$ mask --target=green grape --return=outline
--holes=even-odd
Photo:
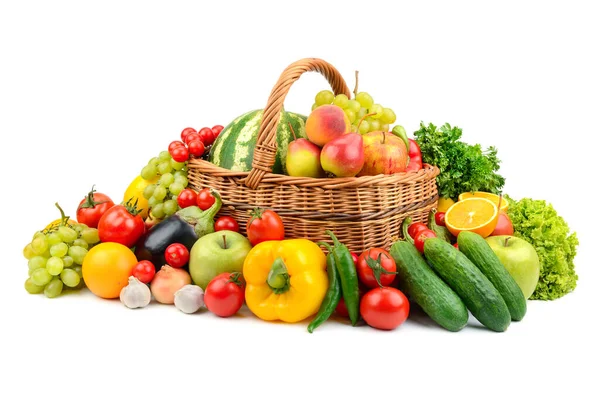
[[[65,268],[66,267],[71,267],[74,263],[74,261],[72,257],[67,255],[68,256],[64,256],[62,259]]]
[[[47,239],[49,246],[52,246],[63,242],[61,237],[60,236],[57,232],[52,232],[47,235]]]
[[[165,187],[161,186],[157,186],[155,189],[153,196],[156,200],[161,201],[165,198],[167,193],[167,189]]]
[[[383,114],[383,108],[381,105],[377,104],[373,104],[369,109],[369,114],[374,113],[376,114],[371,117],[371,118],[375,119],[379,119]]]
[[[51,256],[56,257],[62,257],[66,255],[68,251],[68,247],[66,243],[61,242],[50,247],[50,252]]]
[[[187,177],[188,167],[187,162],[181,170],[183,172],[184,172],[186,177]]]
[[[173,182],[173,183],[169,185],[169,192],[176,198],[184,189],[183,185],[181,183],[177,182]]]
[[[44,290],[44,286],[40,286],[33,283],[32,279],[30,278],[25,281],[25,282],[24,286],[26,291],[31,294],[38,294],[43,292]]]
[[[162,175],[167,173],[171,171],[171,166],[169,161],[161,161],[158,166],[157,169],[159,174]]]
[[[334,95],[332,91],[328,90],[321,90],[323,91],[318,92],[315,97],[315,104],[318,106],[322,105],[331,104],[334,100]]]
[[[173,195],[172,194],[171,199],[177,202],[178,196],[179,195]]]
[[[143,191],[143,197],[146,199],[150,199],[152,196],[157,185],[153,184],[150,184],[146,186]]]
[[[154,157],[149,160],[148,165],[150,165],[157,166],[160,161],[161,160],[157,157]]]
[[[177,182],[181,184],[184,188],[188,186],[188,180],[186,176],[181,176],[177,178],[175,178],[175,182]]]
[[[372,119],[368,121],[369,123],[369,132],[378,131],[379,131],[381,127],[381,122],[380,124],[379,120],[372,120]]]
[[[87,228],[87,225],[83,224],[81,224],[77,223],[77,224],[72,225],[72,228],[78,233],[80,233],[83,229]]]
[[[338,94],[335,98],[334,97],[333,104],[343,109],[347,107],[349,101],[348,97],[344,94]]]
[[[169,161],[171,158],[170,154],[168,151],[164,150],[159,153],[159,157],[158,157],[160,161]]]
[[[349,109],[345,109],[344,111],[350,122],[350,123],[354,123],[356,119],[356,115],[353,111]]]
[[[178,207],[178,205],[176,201],[172,200],[168,200],[163,203],[163,212],[168,216],[172,215],[177,211]]]
[[[311,107],[311,111],[314,111],[318,106],[319,108],[319,105],[315,103],[313,103],[313,105]]]
[[[47,271],[51,274],[51,275],[56,276],[60,274],[64,268],[64,264],[61,258],[57,257],[52,257],[48,259],[46,266]]]
[[[159,203],[152,207],[151,212],[152,216],[158,219],[162,219],[165,215],[163,203]]]
[[[396,116],[393,110],[389,108],[383,108],[383,110],[382,114],[380,118],[381,122],[387,124],[391,124],[395,122],[396,120]]]
[[[361,108],[356,115],[357,120],[359,120],[363,118],[367,113],[367,109],[365,108]]]
[[[74,241],[73,241],[72,245],[75,246],[79,246],[85,249],[88,249],[89,247],[88,243],[83,239],[79,238]]]
[[[172,158],[170,162],[172,169],[177,170],[179,170],[184,167],[185,163],[186,162],[177,162],[174,160]]]
[[[153,165],[150,164],[143,167],[140,174],[144,180],[150,180],[154,178],[157,174],[157,168]]]
[[[67,286],[72,288],[77,286],[80,282],[81,279],[78,273],[71,269],[65,269],[61,272],[60,277],[61,281]]]
[[[73,258],[74,263],[81,265],[88,251],[86,249],[79,246],[71,246],[68,251],[68,255]]]
[[[81,279],[82,277],[82,267],[80,266],[76,266],[71,269],[76,272],[80,277]]]
[[[44,290],[44,294],[49,298],[53,298],[59,296],[63,289],[63,282],[58,277],[54,277],[45,287]]]
[[[390,124],[381,124],[380,130],[387,132],[390,132],[389,125]]]
[[[89,244],[95,244],[99,242],[99,234],[97,229],[95,228],[86,228],[88,229],[84,229],[81,233],[81,239],[82,239]]]
[[[34,270],[31,275],[31,279],[33,283],[39,286],[44,286],[50,282],[52,278],[52,275],[48,272],[46,268],[39,268],[35,270]]]
[[[23,256],[28,260],[35,256],[35,253],[32,248],[31,243],[29,243],[24,247],[23,252]]]
[[[32,239],[32,240],[37,238],[39,237],[43,237],[47,236],[42,232],[40,231],[36,231],[33,236]]]
[[[373,99],[368,93],[364,92],[359,92],[356,96],[356,101],[358,101],[362,107],[369,109],[373,104],[374,103]]]
[[[358,127],[359,133],[361,134],[365,134],[369,132],[369,127],[370,125],[368,121],[367,120],[363,120]]]
[[[347,104],[346,107],[346,109],[348,109],[352,110],[355,114],[358,113],[361,107],[360,103],[357,101],[353,99],[350,99]]]
[[[357,133],[358,131],[357,125],[351,125],[351,132]]]
[[[33,251],[36,255],[41,255],[43,254],[47,251],[49,246],[45,235],[42,235],[37,237],[33,239],[31,243],[31,247]]]
[[[183,171],[177,171],[173,174],[174,176],[175,181],[182,178],[182,177],[187,179],[187,173]]]
[[[160,179],[159,180],[159,184],[162,186],[167,187],[174,182],[174,177],[172,173],[167,173],[163,175],[162,175]]]
[[[151,208],[156,206],[156,205],[161,202],[155,198],[153,196],[148,199],[148,204]]]
[[[58,230],[58,234],[65,243],[70,243],[74,241],[78,236],[78,233],[73,229],[69,227],[64,226],[60,226]]]
[[[44,257],[38,255],[33,257],[28,260],[28,265],[29,269],[34,270],[40,268],[44,268],[48,259]]]

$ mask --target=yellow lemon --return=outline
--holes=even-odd
[[[131,199],[132,205],[137,199],[137,208],[142,210],[139,215],[144,219],[146,219],[148,215],[148,200],[144,198],[143,193],[144,189],[150,184],[156,183],[159,177],[157,177],[149,181],[144,179],[140,176],[137,176],[130,184],[126,190],[123,197],[123,202],[127,202]]]
[[[440,212],[445,212],[456,202],[450,198],[439,198],[438,200],[437,211]]]

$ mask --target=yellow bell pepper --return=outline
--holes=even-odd
[[[268,241],[260,243],[251,249],[243,264],[243,275],[246,282],[245,297],[248,308],[258,317],[266,321],[280,320],[292,323],[304,320],[317,312],[323,300],[329,284],[326,269],[326,256],[317,244],[305,239],[291,239],[279,241]]]

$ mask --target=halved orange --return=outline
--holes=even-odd
[[[474,197],[490,199],[493,202],[498,206],[500,200],[500,196],[496,194],[491,193],[487,192],[477,191],[475,192],[465,192],[460,194],[458,198],[459,201]],[[500,207],[500,211],[507,212],[509,204],[507,200],[503,196],[502,201]]]
[[[470,197],[455,203],[445,212],[445,220],[446,226],[451,233],[456,237],[462,231],[470,231],[478,234],[485,238],[493,232],[498,221],[499,213],[497,205],[489,199],[478,197]]]

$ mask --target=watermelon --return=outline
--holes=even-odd
[[[253,110],[238,117],[225,127],[219,135],[210,150],[209,161],[218,166],[234,171],[250,171],[252,167],[253,156],[258,136],[263,110]],[[282,111],[277,129],[277,150],[275,163],[273,167],[273,172],[279,174],[286,174],[286,158],[288,145],[294,138],[294,133],[297,138],[307,138],[305,130],[305,116],[290,112]],[[290,123],[294,132],[290,128]]]

